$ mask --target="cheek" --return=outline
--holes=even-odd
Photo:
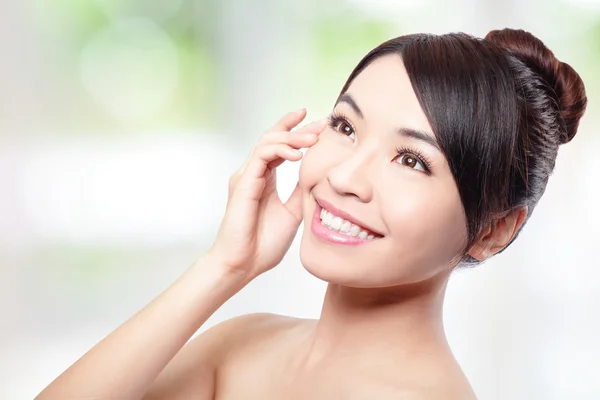
[[[307,149],[304,155],[300,165],[299,176],[299,184],[302,189],[307,189],[315,185],[313,184],[315,174],[318,167],[314,162],[318,160],[313,156],[312,157],[314,147]]]
[[[389,227],[393,237],[398,240],[398,247],[407,251],[419,253],[418,258],[435,258],[432,263],[439,263],[443,260],[454,257],[457,253],[463,250],[467,236],[465,219],[458,193],[455,187],[439,186],[434,185],[419,187],[408,187],[404,185],[403,190],[395,190],[396,193],[389,193],[386,199],[394,199],[385,209],[392,210],[389,214]]]
[[[331,139],[328,132],[323,132],[317,143],[308,149],[306,151],[300,166],[299,177],[299,184],[301,189],[305,190],[309,190],[320,181],[325,178],[328,170],[336,164],[336,160],[333,155],[337,153],[331,150]]]

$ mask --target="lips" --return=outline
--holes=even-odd
[[[374,234],[364,228],[329,212],[323,208],[321,208],[320,219],[321,224],[333,231],[354,237],[371,240],[375,238]]]
[[[318,200],[315,209],[311,225],[311,230],[314,235],[324,242],[337,245],[341,244],[346,245],[358,245],[376,242],[382,235],[366,227],[355,218],[344,212],[332,206],[325,201]],[[341,218],[342,215],[349,218]],[[329,211],[333,210],[335,214]],[[321,203],[327,208],[324,208]]]
[[[358,227],[362,231],[367,232],[367,235],[372,235],[375,237],[380,237],[384,236],[384,235],[348,213],[336,207],[324,200],[315,198],[318,205],[327,212],[331,214],[333,218],[337,217],[341,219],[343,224],[344,220]]]

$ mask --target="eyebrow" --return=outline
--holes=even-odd
[[[400,128],[396,131],[402,136],[422,141],[434,147],[441,152],[441,149],[435,138],[431,135],[422,131],[410,128]],[[350,94],[344,93],[339,99],[336,104],[336,105],[343,102],[349,105],[362,120],[364,117],[361,110],[355,101]]]
[[[399,128],[397,132],[402,136],[422,141],[434,147],[439,151],[441,151],[439,145],[435,139],[430,135],[424,132],[417,130],[409,128]]]
[[[363,114],[361,110],[358,106],[354,99],[347,93],[344,93],[339,99],[336,104],[336,105],[340,103],[346,103],[351,106],[351,107],[355,112],[361,119],[364,118]]]

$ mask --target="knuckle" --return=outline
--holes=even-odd
[[[252,163],[255,158],[260,157],[263,145],[256,145],[252,150],[247,158],[245,166],[246,166]]]
[[[261,158],[265,151],[265,145],[261,145],[263,146],[257,146],[253,152],[252,158],[257,158],[255,157]]]
[[[259,139],[259,144],[263,144],[262,145],[274,142],[278,140],[278,133],[280,132],[274,131],[270,131],[266,133]]]
[[[257,156],[260,158],[268,157],[273,151],[276,145],[270,143],[264,145],[257,148]]]

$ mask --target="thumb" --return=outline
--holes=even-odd
[[[300,223],[302,219],[302,201],[301,192],[299,187],[299,183],[297,183],[290,197],[285,203],[285,207],[290,214]]]

